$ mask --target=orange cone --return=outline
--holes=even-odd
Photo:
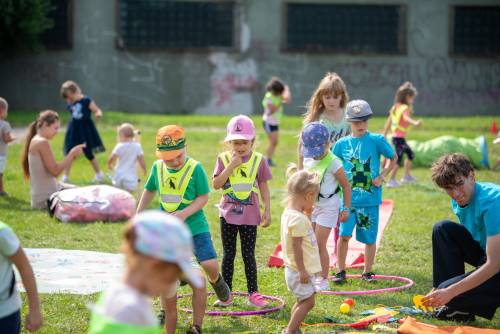
[[[493,120],[491,128],[491,133],[496,135],[498,130],[497,127],[496,120]]]

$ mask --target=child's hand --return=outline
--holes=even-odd
[[[100,120],[102,118],[102,114],[103,115],[101,110],[99,109],[95,112],[95,116],[96,120]]]
[[[299,271],[299,275],[300,283],[304,284],[309,283],[310,279],[309,274],[305,271]]]
[[[82,154],[83,150],[86,146],[86,143],[81,144],[77,145],[70,150],[69,154],[74,158],[75,158]]]
[[[415,126],[419,127],[417,126],[419,126],[424,122],[421,120],[417,120],[415,124]]]
[[[378,176],[378,177],[372,180],[372,184],[376,187],[379,187],[380,186],[382,181],[383,181],[383,177],[382,176]]]
[[[108,169],[111,170],[113,169],[113,163],[109,162],[108,165]]]
[[[229,166],[234,169],[235,168],[242,164],[242,158],[237,153],[233,152],[232,155],[232,157]]]
[[[269,226],[270,226],[271,220],[270,211],[267,207],[262,214],[262,220],[261,225],[264,229],[265,228]]]
[[[42,315],[39,309],[38,310],[32,311],[28,311],[27,315],[26,316],[25,326],[28,331],[33,332],[37,331],[42,325],[43,321]]]
[[[340,215],[340,221],[342,222],[346,222],[348,220],[349,216],[349,211],[342,211]]]
[[[178,211],[177,211],[170,213],[183,221],[187,218],[187,215],[182,211],[184,210],[180,210]]]

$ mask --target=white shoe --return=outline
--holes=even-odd
[[[330,291],[329,280],[321,277],[317,279],[316,282],[312,283],[321,291]]]
[[[410,175],[408,175],[401,178],[400,182],[403,184],[411,184],[416,183],[417,179]]]
[[[103,183],[104,181],[104,177],[102,173],[98,173],[100,174],[96,174],[95,178],[93,179],[93,183]]]
[[[399,187],[400,184],[399,184],[397,180],[393,179],[389,179],[391,180],[387,181],[386,186],[388,188],[394,188]]]
[[[61,183],[69,183],[69,177],[67,175],[63,175],[63,177],[61,179]]]

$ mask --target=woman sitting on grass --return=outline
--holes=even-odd
[[[57,178],[81,153],[86,144],[81,144],[74,147],[59,164],[56,160],[50,142],[56,135],[60,125],[58,113],[51,110],[46,110],[39,113],[37,119],[33,122],[29,126],[22,158],[22,164],[25,178],[30,179],[31,207],[34,209],[46,209],[48,200],[51,194],[64,188],[64,185],[58,183]]]

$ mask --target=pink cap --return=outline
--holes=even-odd
[[[255,129],[253,121],[248,117],[244,115],[239,115],[232,118],[229,122],[227,126],[227,135],[224,141],[241,140],[253,140],[255,137]]]

